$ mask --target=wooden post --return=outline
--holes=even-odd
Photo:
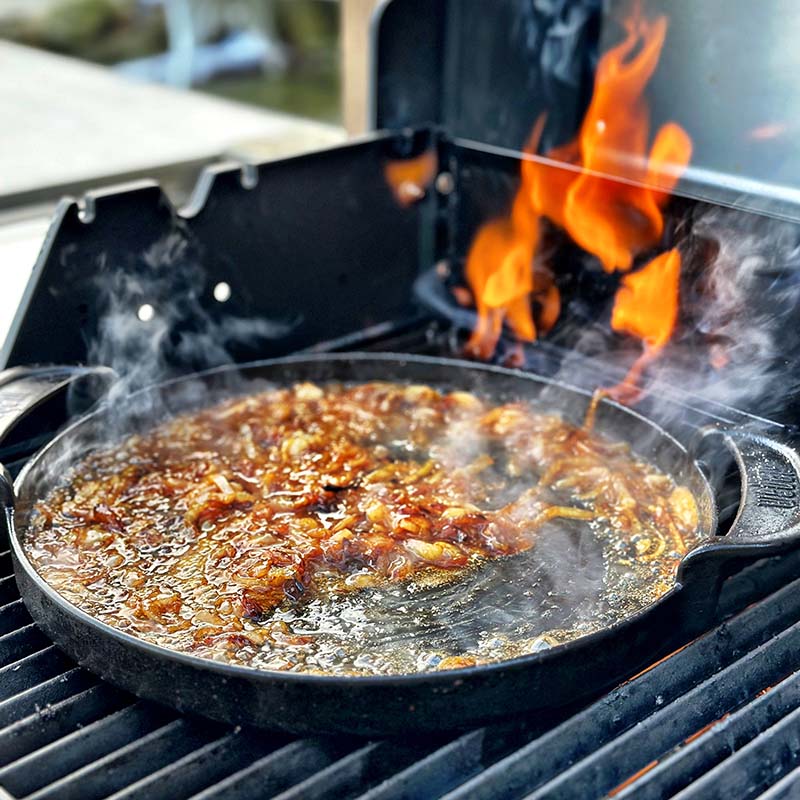
[[[367,128],[367,111],[370,76],[369,53],[370,44],[369,33],[372,13],[380,0],[341,0],[341,46],[343,89],[343,111],[345,126],[349,134],[356,135],[364,132]]]

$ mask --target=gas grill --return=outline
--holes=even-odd
[[[28,406],[22,422],[5,428],[0,459],[14,473],[91,396],[75,397],[63,372],[38,372],[33,364],[99,364],[126,375],[135,385],[221,363],[303,352],[368,351],[458,356],[476,316],[453,300],[470,243],[482,221],[506,210],[518,182],[521,145],[540,110],[559,106],[546,134],[554,143],[575,132],[588,102],[603,20],[599,2],[504,0],[487,9],[479,0],[395,0],[385,6],[376,32],[375,119],[380,131],[343,147],[270,163],[209,167],[186,206],[176,210],[157,185],[142,183],[62,201],[3,351],[5,365],[28,380],[27,389],[8,402]],[[369,740],[343,736],[303,738],[226,725],[179,713],[125,693],[73,663],[35,626],[17,592],[8,551],[0,557],[0,797],[21,798],[535,798],[786,798],[800,796],[800,551],[753,563],[725,581],[713,628],[664,658],[609,693],[586,702],[467,731],[452,719],[453,733]],[[777,196],[711,180],[708,171],[690,171],[666,209],[665,238],[679,242],[703,263],[708,231],[701,223],[712,216],[727,231],[745,231],[770,243],[755,280],[748,321],[782,337],[782,348],[760,375],[769,391],[739,393],[735,405],[706,382],[669,383],[669,370],[639,407],[685,443],[706,425],[745,429],[796,442],[797,397],[774,388],[797,365],[795,260],[800,240],[799,215],[790,191]],[[614,283],[608,275],[584,270],[584,254],[562,238],[559,252],[563,318],[550,334],[523,346],[504,336],[495,356],[547,377],[569,372],[570,382],[591,389],[620,381],[630,352],[606,327]],[[401,202],[387,179],[387,164],[435,163],[417,197]],[[730,524],[738,504],[738,473],[727,463],[714,467],[722,525]],[[677,340],[671,362],[708,373],[695,329]],[[797,503],[797,487],[766,483],[762,500]]]

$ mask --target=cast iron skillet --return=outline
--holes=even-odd
[[[800,531],[797,491],[800,460],[791,448],[759,436],[706,430],[702,446],[731,453],[741,473],[741,501],[737,518],[725,536],[716,536],[715,496],[698,464],[674,438],[641,415],[608,401],[598,408],[596,430],[633,444],[634,450],[695,492],[704,541],[682,559],[675,588],[640,612],[602,630],[545,651],[502,662],[449,671],[380,677],[339,677],[264,671],[206,660],[150,644],[99,622],[63,599],[39,577],[22,547],[31,508],[80,456],[129,432],[149,428],[160,416],[204,405],[225,394],[257,390],[259,380],[281,385],[303,380],[357,382],[379,379],[472,391],[496,401],[536,398],[543,407],[562,412],[575,421],[582,419],[590,398],[585,392],[522,372],[443,359],[385,354],[349,354],[317,357],[297,357],[211,371],[150,388],[92,412],[68,427],[28,462],[12,487],[7,475],[0,482],[17,580],[22,597],[35,621],[68,654],[90,670],[135,694],[223,721],[302,733],[343,732],[372,735],[472,726],[501,717],[572,702],[609,687],[711,625],[721,582],[735,563],[777,553],[791,546]],[[20,382],[0,385],[0,427],[3,413],[11,415]]]

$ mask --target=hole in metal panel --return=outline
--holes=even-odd
[[[227,302],[230,299],[232,292],[230,285],[226,282],[223,281],[216,284],[213,289],[213,295],[216,300],[221,303]]]
[[[145,303],[140,306],[137,311],[137,318],[142,322],[150,322],[155,316],[155,309],[151,304]]]

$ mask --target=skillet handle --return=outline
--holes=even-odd
[[[760,556],[762,550],[781,550],[800,541],[800,458],[793,448],[783,443],[755,433],[723,431],[715,428],[702,430],[697,450],[719,453],[720,446],[733,458],[740,476],[740,493],[739,510],[726,535],[718,538],[718,546],[738,550],[752,550],[755,556]]]
[[[718,614],[718,602],[724,580],[756,560],[778,555],[800,544],[800,457],[790,446],[759,434],[706,428],[700,431],[692,451],[694,457],[714,467],[722,461],[737,466],[740,482],[740,494],[737,514],[726,533],[713,535],[686,555],[679,566],[677,580],[685,588],[686,618],[697,622],[697,631],[703,630]]]
[[[39,366],[35,367],[15,367],[0,372],[0,445],[6,450],[3,456],[6,461],[15,457],[15,448],[12,443],[15,431],[33,411],[49,401],[62,403],[58,413],[48,414],[49,424],[37,425],[36,430],[24,430],[24,438],[28,440],[28,453],[32,447],[38,448],[50,434],[67,421],[68,417],[85,411],[105,393],[116,378],[114,371],[106,367]],[[13,492],[9,489],[10,479],[8,471],[0,463],[0,506],[6,507],[13,502]],[[17,451],[19,455],[24,455],[24,445],[20,445]]]

